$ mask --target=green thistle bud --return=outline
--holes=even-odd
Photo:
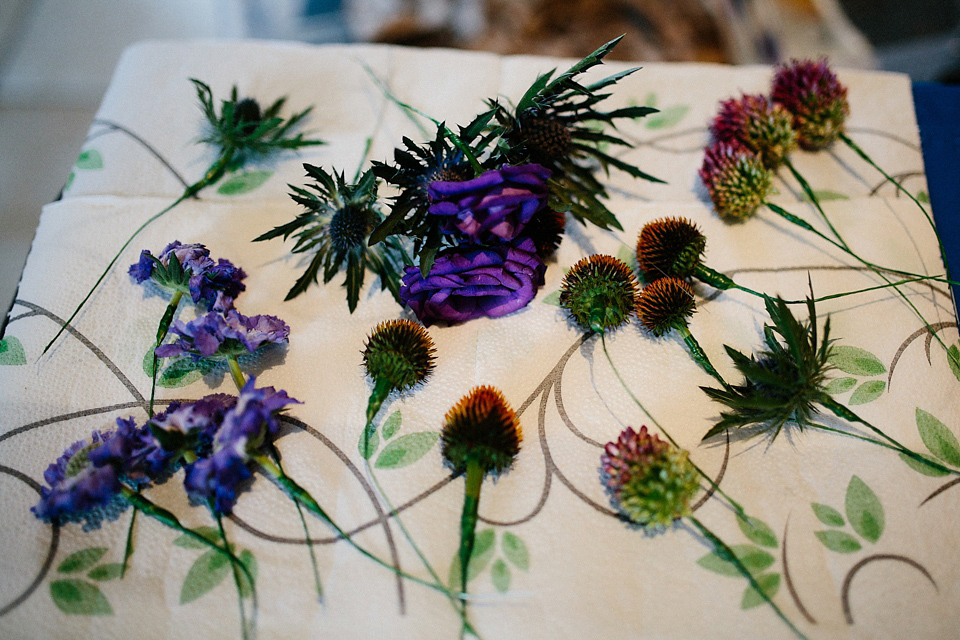
[[[446,415],[442,435],[442,455],[447,465],[457,474],[464,473],[470,460],[476,462],[483,473],[497,475],[509,469],[517,456],[522,438],[522,431],[514,413],[499,390],[489,386],[478,386],[458,402]]]
[[[375,380],[385,380],[389,383],[391,390],[403,390],[408,389],[425,380],[434,370],[435,350],[433,342],[426,330],[421,326],[409,320],[400,319],[380,323],[368,338],[363,353],[364,366],[368,375]]]
[[[560,305],[569,311],[578,325],[586,331],[591,330],[599,333],[611,329],[615,329],[628,321],[636,303],[637,289],[636,279],[628,266],[616,258],[606,255],[594,255],[580,260],[567,272],[562,284],[560,298]]]

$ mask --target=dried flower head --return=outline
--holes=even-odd
[[[759,94],[744,95],[739,99],[732,98],[721,102],[720,109],[710,127],[715,142],[739,142],[759,155],[763,165],[769,169],[776,169],[782,162],[785,157],[796,145],[796,134],[792,127],[792,116],[783,106],[774,103],[765,96]]]
[[[609,495],[613,506],[631,521],[642,526],[667,526],[677,519],[691,514],[690,503],[699,488],[699,476],[686,451],[673,446],[648,431],[643,425],[638,432],[627,426],[615,442],[608,442],[601,457],[601,480]]]
[[[636,303],[637,289],[636,280],[630,268],[620,260],[608,255],[592,255],[577,262],[566,274],[562,284],[560,296],[560,305],[569,311],[579,326],[585,330],[600,332],[619,327],[628,321]]]
[[[523,435],[515,414],[499,390],[490,386],[478,386],[473,389],[446,414],[442,435],[442,457],[455,474],[465,473],[469,461],[477,462],[484,474],[498,475],[510,469],[518,452]]]
[[[545,260],[552,256],[560,245],[565,231],[566,217],[564,213],[545,207],[536,213],[524,229],[524,235],[532,239],[541,260]]]
[[[657,280],[644,287],[639,294],[637,300],[636,311],[641,324],[656,336],[660,336],[672,329],[686,327],[688,318],[697,310],[692,287],[687,281],[674,277],[666,277]]]
[[[742,145],[735,143],[716,143],[705,150],[704,161],[699,173],[717,212],[722,218],[744,219],[752,215],[765,200],[773,188],[773,173],[765,167],[758,156]]]
[[[367,374],[374,379],[385,379],[391,384],[391,390],[403,390],[408,389],[425,380],[433,371],[435,364],[435,352],[434,343],[424,327],[406,319],[384,321],[377,325],[366,341],[363,354],[363,361]]]
[[[706,244],[706,238],[694,223],[684,218],[669,217],[656,220],[645,225],[639,235],[636,248],[636,253],[638,268],[648,282],[670,276],[681,278],[691,277],[701,263]]]
[[[809,60],[792,60],[790,64],[779,66],[774,77],[772,89],[772,99],[793,115],[793,127],[797,133],[798,144],[803,149],[813,151],[821,150],[831,144],[843,131],[845,121],[850,112],[846,87],[841,84],[825,59],[816,62]]]

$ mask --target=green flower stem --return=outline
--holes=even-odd
[[[714,367],[710,361],[707,355],[691,332],[686,324],[680,324],[676,329],[689,349],[693,360],[710,375],[716,379],[725,388],[728,386],[724,379]]]
[[[231,567],[235,585],[237,592],[241,627],[243,631],[244,638],[249,637],[248,630],[249,626],[244,608],[243,589],[241,585],[240,574],[235,564],[231,562]],[[218,527],[220,537],[223,542],[225,547],[229,549],[231,546],[228,542],[221,515],[214,510],[214,506],[211,500],[210,508],[215,517]]]
[[[750,585],[770,606],[776,614],[798,638],[806,640],[806,636],[792,623],[760,586],[753,575],[736,555],[730,547],[694,516],[688,516],[690,521],[709,542],[713,545],[718,556],[734,565],[741,574],[746,578]]]
[[[226,359],[231,373],[232,378],[238,391],[242,391],[247,381],[246,378],[242,372],[236,358],[231,356]]]
[[[601,340],[605,356],[621,385],[633,401],[650,420],[655,427],[665,436],[674,447],[682,448],[664,427],[658,422],[633,393],[615,365],[607,348],[603,334],[601,334]],[[689,459],[691,466],[703,477],[716,493],[722,496],[740,516],[746,520],[750,520],[744,509],[739,503],[722,490],[720,486],[695,463]]]
[[[135,505],[132,510],[131,519],[128,528],[122,565],[121,564],[120,578],[123,579],[129,564],[129,560],[134,552],[133,539],[134,528],[138,511],[138,509]]]
[[[80,311],[132,241],[150,224],[177,206],[186,199],[193,197],[201,190],[213,184],[222,177],[233,160],[235,152],[232,148],[226,147],[221,152],[217,160],[211,165],[206,173],[200,180],[186,188],[182,195],[169,205],[143,222],[124,243],[113,257],[92,287],[42,351],[41,357],[46,353],[76,317]]]
[[[222,547],[196,532],[183,526],[173,513],[156,505],[141,494],[123,486],[122,493],[132,506],[161,523],[201,543],[226,556],[233,566],[240,570],[251,586],[252,604],[254,615],[250,628],[255,629],[256,625],[257,598],[255,582],[247,567],[237,558],[226,544]],[[249,638],[247,625],[242,628],[245,640]]]
[[[467,593],[468,575],[469,564],[474,547],[481,487],[485,474],[478,461],[471,457],[467,461],[464,501],[460,526],[460,539],[459,556],[461,564],[461,590],[465,597]],[[466,622],[467,602],[464,598],[460,604],[465,623]]]
[[[807,181],[796,169],[788,157],[784,157],[783,163],[800,185],[803,192],[815,207],[833,234],[846,250],[852,254],[852,251],[843,239],[841,235],[833,225],[823,209],[817,196]]]
[[[884,176],[884,178],[905,194],[920,208],[936,236],[938,242],[941,255],[947,277],[950,278],[950,271],[946,251],[931,215],[918,199],[878,165],[870,157],[863,149],[844,133],[840,132],[839,137],[848,147],[854,151],[871,166]]]
[[[960,476],[960,471],[946,467],[932,460],[928,459],[908,448],[840,403],[828,396],[824,396],[818,399],[823,406],[842,419],[863,425],[891,444],[900,452],[918,462],[942,472]]]
[[[828,300],[835,299],[867,292],[892,287],[897,287],[906,284],[930,280],[937,280],[938,276],[915,276],[917,277],[907,278],[894,282],[888,282],[884,284],[855,290],[808,299],[798,300],[785,300],[785,304],[806,304],[809,300],[815,303]]]
[[[374,422],[374,418],[393,389],[392,384],[385,378],[377,378],[375,382],[369,398],[366,413],[366,422],[363,433],[364,442],[363,453],[364,460],[369,460],[373,453],[370,447],[370,438],[375,429]]]
[[[758,297],[764,298],[765,294],[761,293],[738,284],[727,276],[703,264],[698,264],[694,272],[694,277],[711,286],[717,289],[722,290],[736,289]]]
[[[159,347],[165,339],[173,320],[175,314],[183,295],[182,291],[177,290],[173,294],[171,300],[168,304],[158,326],[152,357],[152,373],[151,390],[148,414],[151,418],[154,414],[154,406],[159,360],[154,350]]]

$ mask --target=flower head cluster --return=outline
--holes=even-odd
[[[614,508],[633,523],[645,527],[669,526],[677,519],[691,514],[690,503],[699,488],[699,476],[686,451],[673,446],[648,431],[643,425],[638,432],[629,426],[621,433],[616,441],[607,443],[601,456],[601,480],[609,495]]]
[[[580,260],[565,274],[560,293],[560,305],[567,310],[583,330],[601,333],[609,329],[615,329],[627,322],[636,304],[637,284],[631,269],[621,261],[608,255],[593,255]]]
[[[764,165],[759,156],[740,143],[719,142],[707,148],[699,174],[719,215],[724,218],[741,220],[751,216],[764,201],[773,189],[773,172]]]
[[[391,390],[406,390],[424,381],[435,368],[435,349],[432,339],[423,327],[409,320],[401,319],[379,323],[367,340],[363,353],[364,366],[368,375],[375,380],[384,379],[388,381]]]
[[[658,279],[644,287],[637,297],[636,312],[641,324],[656,336],[660,336],[673,329],[678,329],[686,326],[688,318],[694,313],[696,306],[693,290],[688,281],[675,277],[667,277]]]
[[[473,389],[447,412],[441,436],[442,442],[442,455],[446,463],[456,475],[464,473],[470,463],[477,464],[484,475],[491,474],[496,476],[510,469],[519,451],[523,435],[515,414],[499,390],[489,386],[480,386]]]
[[[796,145],[796,134],[792,127],[792,116],[785,108],[761,94],[749,94],[738,99],[732,98],[721,102],[720,109],[709,127],[715,143],[739,143],[758,155],[764,167],[775,170],[783,161],[786,156]]]
[[[210,256],[208,248],[201,244],[185,244],[175,241],[166,246],[159,256],[155,256],[148,250],[143,250],[137,263],[130,266],[128,272],[138,285],[149,280],[169,291],[177,291],[189,294],[194,302],[216,311],[226,311],[233,308],[233,301],[246,288],[242,281],[246,276],[243,270],[234,266],[229,260],[221,259],[215,262]]]
[[[701,265],[706,245],[706,238],[694,223],[683,218],[670,217],[656,220],[645,225],[639,234],[636,249],[637,265],[645,280],[651,282],[664,277],[688,278],[694,275],[697,269]]]
[[[845,122],[850,112],[846,87],[842,85],[825,60],[792,60],[790,64],[779,66],[773,80],[771,96],[774,102],[784,107],[792,116],[799,146],[804,150],[817,151],[830,145],[843,131]]]
[[[156,348],[155,352],[158,357],[179,357],[189,355],[196,359],[203,358],[224,359],[256,351],[266,344],[283,344],[288,342],[289,327],[282,319],[268,315],[245,316],[233,309],[224,314],[210,312],[187,323],[180,321],[174,323],[170,332],[178,337],[174,342],[162,345]]]

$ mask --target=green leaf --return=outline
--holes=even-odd
[[[209,548],[209,546],[197,540],[193,537],[184,533],[174,540],[173,544],[182,548],[193,549],[204,549]],[[215,544],[219,544],[221,540],[219,532],[215,527],[209,526],[199,526],[191,530],[206,539]]]
[[[548,294],[541,299],[543,303],[555,306],[560,306],[560,298],[561,292],[559,289]]]
[[[507,592],[509,589],[511,578],[509,566],[501,559],[497,559],[493,564],[491,568],[491,578],[494,585],[498,592],[503,593]]]
[[[226,195],[231,196],[245,194],[258,188],[269,179],[273,172],[268,170],[257,170],[253,171],[245,171],[234,175],[226,180],[218,187],[217,192],[222,195]]]
[[[862,537],[871,542],[876,542],[883,532],[885,521],[883,508],[877,496],[858,476],[853,475],[847,489],[845,504],[847,518],[854,530]]]
[[[97,566],[86,575],[91,579],[99,582],[108,581],[114,579],[119,578],[123,570],[123,565],[120,563],[110,563]]]
[[[935,457],[954,467],[960,467],[960,444],[954,434],[940,421],[930,413],[916,408],[916,421],[920,435],[926,447]]]
[[[50,583],[50,591],[52,599],[58,608],[66,614],[75,615],[112,615],[113,611],[107,599],[96,585],[80,580],[70,579],[68,580],[57,580]]]
[[[685,117],[688,112],[690,107],[687,105],[675,105],[661,110],[659,112],[646,117],[645,121],[645,126],[649,129],[660,129],[672,127],[679,123]]]
[[[476,534],[474,546],[468,567],[467,576],[468,582],[472,580],[484,570],[492,558],[495,550],[495,534],[493,528],[488,528]],[[458,551],[451,565],[447,583],[453,588],[459,589],[461,580],[461,566]]]
[[[916,196],[917,200],[922,203],[930,203],[929,195],[924,191],[919,191]]]
[[[519,536],[508,531],[503,534],[501,544],[501,548],[504,555],[512,564],[523,571],[527,571],[529,567],[529,554],[527,546]]]
[[[842,377],[831,380],[824,388],[824,390],[827,394],[834,395],[839,395],[847,392],[854,388],[857,383],[857,379],[852,377]]]
[[[239,555],[238,559],[247,569],[255,584],[258,574],[258,565],[256,559],[250,550],[244,549]],[[253,593],[252,586],[244,573],[240,570],[240,592],[243,597],[251,597]]]
[[[731,545],[731,549],[735,555],[751,574],[756,575],[773,564],[775,560],[771,554],[753,545]],[[697,564],[703,568],[722,575],[731,576],[738,576],[742,575],[736,565],[722,556],[719,552],[715,550],[698,559]]]
[[[636,254],[634,250],[626,244],[622,244],[619,249],[616,256],[619,260],[628,266],[632,271],[636,271]]]
[[[231,572],[229,559],[221,552],[214,550],[210,550],[199,557],[193,564],[186,575],[181,590],[179,601],[181,605],[194,601],[218,586]]]
[[[777,592],[780,584],[780,576],[777,572],[758,576],[755,579],[758,585],[767,598],[772,599]],[[750,584],[745,591],[741,603],[741,609],[746,610],[766,603],[767,599]]]
[[[94,169],[102,169],[104,165],[101,154],[96,149],[88,149],[81,152],[75,164],[77,169],[89,170]]]
[[[876,356],[865,350],[857,347],[836,345],[831,348],[828,361],[843,372],[858,376],[875,376],[887,372],[886,368]]]
[[[903,453],[900,453],[899,456],[907,465],[916,471],[924,475],[932,477],[941,477],[949,474],[948,473],[937,468],[919,461],[914,458]],[[918,454],[923,458],[934,461],[932,456],[922,454]]]
[[[881,396],[886,387],[886,382],[883,380],[870,380],[863,383],[851,396],[849,400],[849,405],[859,405],[868,403],[873,401]]]
[[[817,200],[821,202],[833,200],[847,200],[850,198],[846,195],[838,192],[827,190],[814,190],[813,193]],[[804,200],[808,202],[813,200],[806,194],[804,194]]]
[[[390,415],[384,422],[382,427],[382,431],[384,439],[390,439],[400,429],[402,422],[402,417],[400,411],[398,410]]]
[[[91,547],[75,552],[70,555],[58,566],[57,571],[63,573],[74,573],[83,571],[90,568],[98,562],[106,553],[108,549],[104,547]]]
[[[6,365],[11,366],[26,365],[26,358],[23,346],[19,339],[14,336],[8,336],[0,341],[0,366]]]
[[[815,536],[830,550],[840,553],[851,553],[860,550],[861,546],[858,540],[853,536],[843,531],[829,530],[815,532]]]
[[[772,548],[776,548],[778,544],[776,535],[768,525],[759,519],[751,517],[745,518],[738,514],[737,518],[738,524],[741,530],[748,539],[759,545]]]
[[[371,424],[362,429],[358,444],[358,450],[361,456],[365,459],[370,459],[380,446],[380,437],[375,424]],[[369,432],[368,439],[365,439],[365,432]]]
[[[379,469],[395,469],[407,466],[422,458],[434,445],[439,439],[439,432],[419,432],[399,437],[387,444],[377,458],[374,466]]]
[[[844,525],[845,521],[840,512],[830,506],[818,503],[811,503],[811,506],[819,521],[828,526],[838,527]]]
[[[953,374],[958,381],[960,381],[960,348],[956,345],[952,345],[947,352],[947,358],[948,364]]]

